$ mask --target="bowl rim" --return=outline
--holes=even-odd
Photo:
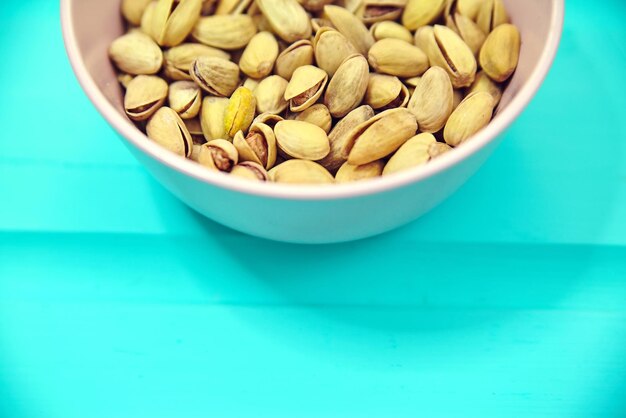
[[[73,0],[61,0],[61,20],[64,43],[73,70],[80,84],[91,102],[112,127],[129,143],[158,162],[178,172],[210,185],[231,191],[262,197],[290,200],[322,200],[347,199],[387,192],[427,179],[455,166],[476,154],[492,142],[509,127],[528,105],[539,89],[546,77],[555,58],[562,37],[564,18],[564,0],[552,0],[552,19],[550,23],[549,36],[536,66],[528,79],[506,108],[493,119],[488,126],[451,152],[445,154],[426,165],[389,176],[366,181],[347,184],[303,186],[252,182],[209,170],[192,161],[171,152],[150,140],[124,116],[118,112],[105,96],[87,70],[85,63],[80,53],[71,17]]]

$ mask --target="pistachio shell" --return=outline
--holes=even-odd
[[[196,117],[200,110],[202,102],[202,95],[201,90],[193,81],[179,81],[171,84],[169,92],[169,104],[172,109],[177,112],[182,119],[192,119]]]
[[[133,75],[148,75],[155,74],[160,70],[163,60],[163,55],[161,50],[157,44],[148,36],[139,32],[134,32],[122,36],[113,41],[109,49],[110,57],[120,71]]]
[[[382,39],[392,38],[402,40],[406,42],[411,43],[413,39],[411,32],[405,27],[396,22],[390,21],[381,21],[383,22],[378,22],[371,26],[370,31],[375,41],[378,41]]]
[[[192,119],[183,119],[184,122],[193,140],[194,144],[204,144],[206,141],[202,130],[200,118],[197,117]]]
[[[153,32],[153,26],[152,24],[155,10],[158,2],[157,0],[152,0],[147,6],[141,18],[140,28],[143,33],[155,40],[156,36]]]
[[[248,77],[247,77],[243,83],[242,86],[247,88],[249,90],[254,93],[258,87],[260,83],[260,80],[255,79]]]
[[[492,117],[493,109],[493,98],[489,93],[483,92],[479,92],[467,96],[453,112],[448,120],[444,129],[444,138],[447,144],[455,147],[462,143],[482,129],[489,123]]]
[[[149,121],[146,128],[147,136],[154,141],[165,148],[181,156],[188,157],[191,155],[193,144],[191,136],[182,120],[175,111],[167,107],[161,107],[152,117]]]
[[[121,85],[124,89],[127,89],[130,83],[135,77],[129,74],[121,73],[116,77],[116,78]]]
[[[238,162],[238,154],[236,149],[233,144],[228,141],[221,139],[217,139],[202,145],[198,157],[198,163],[213,171],[230,172],[234,166],[236,166]]]
[[[249,161],[244,161],[235,166],[230,173],[233,176],[252,181],[256,181],[265,182],[269,180],[269,176],[266,170],[260,165],[256,163]]]
[[[335,177],[336,183],[343,183],[367,180],[381,176],[385,165],[381,159],[370,163],[358,166],[347,163],[344,163],[338,171]]]
[[[269,113],[262,113],[257,116],[253,121],[253,125],[260,124],[265,124],[272,128],[273,129],[278,122],[285,120],[283,117],[275,114]]]
[[[284,96],[285,100],[290,101],[290,109],[295,112],[299,112],[305,110],[316,102],[322,94],[328,82],[328,74],[319,68],[311,65],[307,65],[296,69],[288,85]]]
[[[436,139],[431,133],[422,133],[410,139],[403,144],[391,158],[386,165],[383,171],[383,176],[389,175],[410,169],[427,163],[431,158],[429,151],[431,146],[436,144]]]
[[[139,26],[141,22],[141,19],[146,9],[152,0],[123,0],[121,5],[122,13],[128,22],[135,26]]]
[[[254,91],[254,94],[256,99],[257,111],[259,114],[266,113],[278,114],[283,112],[287,108],[288,104],[284,97],[289,82],[282,77],[274,75],[275,76],[270,76],[262,80]]]
[[[476,20],[481,7],[485,0],[456,0],[455,2],[456,10],[460,13],[472,20]]]
[[[437,158],[442,155],[452,150],[453,148],[446,144],[445,143],[435,142],[430,145],[428,150],[431,160]]]
[[[367,90],[369,78],[369,67],[366,59],[361,54],[354,54],[346,59],[339,67],[330,82],[327,91],[325,95],[324,102],[333,116],[339,118],[343,117],[358,106],[362,102]]]
[[[244,87],[239,87],[233,94],[226,109],[224,120],[224,130],[229,138],[233,138],[238,131],[242,131],[247,132],[255,116],[256,106],[256,100],[251,91]]]
[[[259,32],[251,39],[249,44],[245,49],[239,63],[242,72],[250,77],[258,79],[264,78],[271,73],[279,53],[279,47],[277,41],[271,33],[267,32]]]
[[[446,25],[458,34],[469,47],[475,56],[477,55],[481,48],[486,38],[485,34],[476,23],[467,17],[459,13],[454,13],[456,14],[446,16]]]
[[[367,92],[365,98],[365,102],[375,110],[385,110],[393,108],[402,107],[406,106],[409,100],[409,95],[407,87],[396,77],[387,75],[377,74],[370,74]]]
[[[443,12],[446,4],[446,0],[409,0],[404,10],[402,21],[403,25],[412,31],[432,23],[439,19]]]
[[[332,5],[328,5],[324,7],[324,14],[332,23],[337,29],[341,33],[351,42],[358,52],[366,56],[370,48],[374,44],[374,40],[371,34],[361,20],[348,10],[338,6]]]
[[[238,150],[241,161],[251,161],[259,164],[268,169],[275,165],[277,154],[277,147],[275,135],[271,127],[262,123],[254,123],[246,136],[241,130],[235,135],[233,143]]]
[[[223,139],[227,137],[225,130],[225,124],[224,122],[226,109],[229,103],[229,98],[213,97],[205,97],[201,109],[201,123],[202,131],[206,140]]]
[[[348,162],[354,165],[362,165],[386,157],[394,152],[411,137],[415,135],[418,127],[415,117],[405,108],[398,108],[385,111],[379,114],[360,125],[352,131],[348,140],[349,147]]]
[[[368,60],[370,64],[377,72],[402,77],[412,77],[421,75],[428,69],[429,65],[428,58],[420,48],[406,42],[397,39],[389,38],[380,40],[373,45],[368,54]]]
[[[198,41],[206,45],[227,50],[234,50],[242,48],[246,46],[257,32],[256,26],[252,18],[247,15],[216,15],[214,16],[204,17],[199,19],[192,32],[192,36]]]
[[[240,83],[239,72],[239,67],[232,62],[221,58],[213,57],[201,56],[194,61],[190,69],[190,74],[194,81],[204,90],[211,94],[219,96],[230,96],[235,90]]]
[[[317,64],[320,68],[324,70],[332,77],[344,60],[350,56],[357,53],[356,48],[339,32],[330,28],[322,28],[317,33],[315,37],[314,44],[315,56]]]
[[[517,67],[519,58],[521,43],[521,37],[519,31],[514,25],[508,24],[502,24],[495,28],[488,36],[480,52],[480,63],[483,70],[491,79],[497,82],[503,82],[509,79]]]
[[[310,123],[306,122],[291,120],[286,120],[277,123],[274,129],[278,146],[281,151],[287,156],[298,159],[313,160],[311,161],[319,160],[327,156],[330,150],[330,144],[326,133],[319,127]]]
[[[197,43],[187,43],[175,47],[168,50],[163,53],[164,59],[164,68],[166,76],[174,80],[192,80],[189,72],[192,64],[198,57],[203,56],[216,57],[229,60],[231,55],[221,50]]]
[[[361,18],[365,24],[369,24],[382,21],[392,21],[397,19],[402,13],[407,3],[407,0],[364,0],[363,5],[363,9]]]
[[[441,67],[432,67],[423,75],[419,84],[410,100],[408,108],[415,116],[422,132],[433,133],[437,132],[443,128],[453,110],[453,88],[448,75]]]
[[[323,104],[316,104],[300,113],[298,113],[295,119],[299,121],[307,122],[315,125],[321,128],[328,134],[332,126],[332,117],[328,108]]]
[[[311,21],[312,28],[315,33],[319,32],[320,30],[324,28],[335,29],[330,20],[323,18],[312,18]]]
[[[491,94],[494,100],[493,108],[497,107],[501,99],[502,95],[502,87],[493,81],[486,75],[484,71],[480,71],[477,75],[475,80],[468,90],[468,95],[474,93],[481,92],[486,92]]]
[[[202,149],[202,144],[194,144],[192,148],[192,151],[189,157],[192,161],[198,162],[199,156]]]
[[[334,183],[334,178],[324,167],[312,161],[295,159],[284,162],[269,171],[270,180],[277,183],[292,184],[330,184]]]
[[[312,65],[314,61],[314,50],[311,41],[307,40],[303,40],[294,43],[287,48],[278,56],[275,67],[276,74],[287,80],[291,79],[293,74],[297,68],[308,65]]]
[[[504,5],[502,0],[485,0],[480,9],[479,10],[476,20],[477,26],[486,34],[490,34],[497,26],[510,22]]]
[[[252,4],[253,0],[220,0],[218,3],[214,15],[236,14],[240,14],[245,12],[251,4]]]
[[[269,22],[275,33],[288,43],[292,43],[296,41],[310,38],[312,34],[312,29],[310,19],[302,6],[295,0],[256,0],[256,3],[265,17]]]
[[[200,16],[202,5],[202,0],[180,0],[176,2],[175,0],[159,0],[153,12],[151,33],[155,36],[155,39],[159,45],[166,46],[175,46],[183,42],[191,32]]]
[[[135,121],[143,121],[149,119],[164,103],[168,93],[168,85],[164,80],[156,76],[141,75],[132,79],[128,84],[124,100],[124,109],[129,118]]]

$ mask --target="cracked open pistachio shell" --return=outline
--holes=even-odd
[[[444,138],[447,144],[455,147],[462,143],[485,127],[491,120],[493,112],[493,98],[489,93],[483,92],[479,92],[467,96],[453,112],[449,118],[444,129]]]
[[[366,56],[370,48],[374,43],[374,39],[369,31],[362,21],[347,9],[334,5],[328,5],[324,7],[324,14],[331,22],[335,27],[341,33],[351,42],[358,52]]]
[[[230,60],[230,55],[222,50],[197,43],[185,43],[168,50],[163,53],[164,59],[164,70],[166,76],[174,80],[192,80],[189,72],[192,64],[199,56],[209,56],[221,58],[226,60]]]
[[[253,0],[220,0],[217,4],[214,15],[237,14],[241,14],[245,12],[248,8],[252,4]]]
[[[293,158],[316,161],[321,159],[327,156],[330,150],[330,145],[328,137],[325,131],[317,126],[307,122],[292,120],[285,120],[276,124],[274,130],[279,150],[286,155]]]
[[[265,113],[280,114],[287,108],[288,104],[284,97],[289,82],[280,76],[274,75],[263,79],[259,83],[253,93],[256,99],[257,112],[260,114]]]
[[[297,68],[294,72],[285,92],[284,99],[289,101],[291,111],[298,112],[302,111],[314,104],[322,94],[328,82],[328,74],[323,70],[317,67],[311,65],[307,65]]]
[[[502,0],[485,0],[480,9],[479,10],[476,20],[478,26],[485,34],[489,34],[498,26],[509,22],[509,18]]]
[[[382,21],[394,21],[402,14],[408,0],[363,0],[363,10],[362,19],[364,23],[369,24]]]
[[[226,109],[224,120],[224,128],[226,133],[229,138],[233,138],[238,131],[242,131],[247,132],[255,116],[256,108],[256,100],[251,91],[244,87],[239,87],[233,94]]]
[[[109,49],[109,56],[120,71],[133,75],[147,75],[156,74],[161,68],[163,61],[163,55],[159,46],[148,36],[139,32],[134,32],[122,36],[113,41]]]
[[[232,143],[226,140],[220,139],[216,139],[208,142],[202,145],[199,153],[197,162],[211,170],[229,173],[238,162],[238,152]]]
[[[333,117],[339,118],[343,117],[360,105],[366,93],[369,79],[369,68],[367,60],[361,54],[355,54],[347,58],[339,67],[332,78],[329,84],[325,95],[324,102],[330,111]]]
[[[290,80],[296,69],[300,67],[313,64],[314,60],[314,50],[311,41],[307,40],[303,40],[294,43],[284,50],[277,58],[275,66],[275,73],[285,79]]]
[[[277,183],[290,184],[330,184],[334,183],[334,178],[324,167],[312,161],[293,159],[284,162],[278,165],[268,172],[270,180]]]
[[[370,163],[358,166],[347,163],[344,163],[337,172],[335,177],[336,183],[345,183],[366,180],[381,176],[385,165],[381,159]]]
[[[214,15],[200,18],[197,23],[192,32],[192,36],[198,41],[206,45],[227,50],[236,50],[246,46],[257,32],[257,28],[251,16],[245,15]]]
[[[416,133],[418,126],[414,115],[405,108],[398,108],[385,111],[377,115],[360,125],[352,131],[348,140],[349,147],[348,162],[353,165],[363,165],[383,158],[393,153]]]
[[[447,120],[453,110],[453,88],[448,75],[441,67],[432,67],[423,75],[419,84],[416,88],[409,103],[408,108],[415,116],[422,132],[433,133],[440,131],[445,125]]]
[[[446,5],[446,0],[409,0],[404,10],[402,17],[402,22],[405,27],[412,31],[424,26],[429,25],[439,19],[443,12]]]
[[[201,14],[202,0],[159,0],[153,12],[151,33],[155,36],[155,39],[158,44],[164,46],[175,46],[183,42],[188,35],[190,34]]]
[[[271,73],[279,53],[279,46],[274,36],[268,32],[259,32],[253,37],[248,45],[245,49],[240,59],[239,64],[241,71],[250,77],[257,79],[262,79]]]
[[[419,166],[427,163],[431,158],[429,151],[431,145],[436,143],[435,137],[429,133],[422,133],[410,139],[403,144],[390,159],[383,170],[383,176],[389,175]]]
[[[356,48],[339,32],[330,28],[321,28],[316,34],[314,41],[315,58],[318,66],[325,71],[332,77],[344,60],[350,56],[357,53]]]
[[[370,74],[368,87],[365,98],[365,102],[375,110],[384,110],[406,106],[409,100],[409,93],[407,88],[397,77],[393,76],[378,74]]]
[[[256,0],[256,3],[265,17],[269,22],[274,32],[281,38],[288,43],[292,43],[296,41],[310,38],[312,34],[312,29],[310,19],[303,7],[299,4],[297,0]]]
[[[521,43],[521,38],[520,33],[514,25],[510,24],[502,24],[495,28],[488,36],[480,52],[479,58],[482,69],[491,79],[497,82],[503,82],[509,79],[517,67],[519,59]]]
[[[164,103],[168,93],[168,85],[164,80],[156,76],[141,75],[132,79],[128,84],[124,100],[124,108],[126,113],[129,118],[135,121],[143,121],[149,119]]]
[[[269,176],[266,170],[260,165],[254,162],[248,161],[244,161],[235,166],[230,173],[232,177],[233,176],[245,179],[252,181],[256,181],[265,182],[269,180]]]
[[[306,122],[310,123],[317,126],[321,128],[328,134],[331,129],[333,120],[330,112],[328,108],[323,104],[316,104],[302,112],[297,114],[295,120]]]
[[[324,6],[333,3],[334,0],[298,0],[298,1],[307,11],[314,12],[318,12],[322,10],[323,10]]]
[[[178,81],[170,84],[169,95],[169,104],[171,108],[179,114],[182,119],[192,119],[196,117],[200,110],[202,102],[202,94],[200,89],[194,81]]]
[[[145,10],[152,0],[123,0],[121,7],[122,13],[128,22],[135,26],[139,26],[141,22],[141,19],[145,11]]]
[[[486,75],[484,71],[480,71],[477,75],[475,80],[468,90],[468,95],[474,93],[483,91],[491,94],[494,100],[494,109],[498,105],[501,99],[502,95],[502,89],[500,85],[493,81]]]
[[[278,122],[285,120],[282,116],[275,114],[269,113],[265,113],[259,114],[253,121],[253,125],[260,124],[265,124],[273,129]]]
[[[351,132],[360,125],[374,116],[374,112],[372,108],[366,104],[355,109],[338,122],[331,131],[328,137],[330,142],[331,148],[328,156],[318,162],[328,170],[334,172],[347,161],[350,143]]]
[[[273,129],[267,125],[262,123],[254,123],[246,136],[243,131],[238,131],[234,138],[233,143],[238,150],[241,161],[251,161],[259,164],[267,169],[273,167],[276,161],[277,153],[277,147],[275,135]]]
[[[448,145],[444,143],[438,142],[434,142],[436,143],[432,143],[429,147],[428,152],[431,158],[431,160],[436,158],[452,150],[453,148]]]
[[[220,97],[204,97],[201,109],[201,125],[204,136],[207,141],[226,138],[225,125],[224,121],[226,109],[229,103],[229,99]]]
[[[175,111],[168,107],[161,107],[151,118],[146,126],[147,135],[150,139],[167,149],[181,156],[188,157],[191,155],[193,144],[192,138],[183,121]]]
[[[390,21],[381,21],[383,22],[378,22],[371,26],[370,31],[375,41],[378,41],[382,39],[391,38],[402,40],[409,43],[413,42],[413,36],[409,30],[405,27],[396,22]]]
[[[475,56],[469,46],[462,40],[460,36],[451,29],[445,26],[437,25],[435,27],[425,26],[416,31],[415,40],[416,45],[422,49],[429,58],[431,66],[437,66],[443,68],[448,74],[455,88],[468,87],[474,80],[477,69],[477,64]]]
[[[412,77],[421,75],[429,68],[429,60],[425,53],[419,48],[411,44],[401,40],[392,38],[387,38],[376,42],[369,51],[368,58],[369,63],[377,72],[402,77]]]
[[[190,70],[190,74],[194,81],[204,90],[213,95],[228,97],[233,93],[240,83],[239,68],[236,63],[220,58],[214,57],[200,56],[192,64]]]
[[[455,12],[454,14],[446,15],[446,25],[457,33],[470,48],[474,55],[476,56],[480,50],[486,38],[485,34],[476,23],[464,15]]]

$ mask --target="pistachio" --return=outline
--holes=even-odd
[[[256,106],[256,100],[251,91],[244,87],[239,87],[233,94],[226,109],[224,120],[224,128],[225,132],[229,138],[233,138],[238,131],[242,131],[247,132],[255,116]]]
[[[298,1],[307,11],[314,12],[319,12],[323,10],[324,6],[333,3],[334,0],[298,0]]]
[[[141,19],[146,9],[152,0],[123,0],[121,7],[122,13],[123,15],[129,23],[135,26],[139,26],[141,22]]]
[[[456,0],[455,2],[456,10],[461,14],[467,17],[472,20],[476,20],[481,7],[485,0]]]
[[[169,105],[173,110],[177,112],[182,119],[191,119],[196,117],[199,113],[202,102],[202,95],[201,90],[193,81],[178,81],[171,84],[169,92]]]
[[[318,162],[328,170],[334,172],[347,161],[349,151],[351,132],[360,125],[374,116],[374,111],[369,105],[363,105],[352,111],[337,123],[330,133],[329,138],[331,149],[329,155]]]
[[[436,144],[436,139],[431,133],[422,133],[410,139],[403,144],[391,158],[386,165],[383,171],[383,176],[389,175],[410,169],[427,163],[431,158],[429,151],[431,146]]]
[[[206,45],[227,50],[236,50],[246,46],[257,32],[256,26],[252,18],[247,15],[216,15],[212,16],[200,18],[197,23],[192,32],[192,36],[200,42]]]
[[[312,161],[295,159],[286,161],[275,167],[268,173],[271,181],[278,183],[289,184],[330,184],[334,183],[334,178],[324,167]]]
[[[313,32],[317,33],[318,32],[322,29],[326,28],[331,29],[335,29],[330,20],[323,18],[312,18],[311,21]]]
[[[418,127],[415,116],[405,108],[398,108],[385,111],[379,114],[355,128],[350,134],[348,140],[348,163],[355,165],[362,165],[386,157],[394,152],[410,138],[415,135]]]
[[[407,88],[397,77],[393,76],[377,74],[370,74],[367,92],[365,98],[365,102],[375,110],[384,110],[406,106],[409,100],[409,93]]]
[[[312,29],[310,20],[304,8],[295,0],[256,0],[256,3],[265,17],[269,22],[275,33],[285,41],[291,43],[296,41],[310,38],[312,33]]]
[[[282,77],[274,75],[263,79],[254,91],[254,95],[256,99],[257,111],[259,114],[266,113],[278,114],[283,112],[287,108],[288,104],[284,97],[289,82]]]
[[[157,44],[148,36],[142,33],[134,32],[122,36],[113,41],[110,47],[109,52],[110,57],[117,67],[123,72],[133,75],[148,75],[155,74],[160,70],[163,60],[163,55],[161,50]]]
[[[455,88],[468,87],[474,80],[477,68],[477,64],[474,55],[469,47],[452,29],[437,24],[434,28],[429,26],[422,27],[416,32],[415,39],[416,45],[422,49],[428,56],[431,66],[437,66],[443,68],[448,74]]]
[[[420,82],[422,77],[420,76],[418,77],[412,77],[404,80],[404,83],[409,87],[414,89],[418,86]]]
[[[117,76],[118,83],[119,82],[124,89],[127,89],[130,83],[135,77],[129,74],[121,73]]]
[[[192,64],[190,70],[190,74],[194,81],[204,90],[211,94],[219,96],[230,96],[235,90],[240,83],[239,72],[239,67],[234,63],[224,59],[215,57],[199,56]]]
[[[521,43],[521,39],[519,31],[514,25],[508,24],[501,24],[492,31],[487,38],[480,52],[480,64],[486,74],[493,80],[497,82],[503,82],[509,79],[517,67],[519,59]]]
[[[220,0],[218,3],[214,15],[238,14],[243,14],[248,8],[252,4],[253,0]]]
[[[273,129],[278,122],[285,120],[283,117],[275,114],[269,113],[262,113],[257,116],[253,121],[253,125],[260,124],[265,124]]]
[[[267,169],[273,167],[276,161],[277,153],[277,147],[275,134],[271,127],[262,123],[254,123],[246,136],[241,130],[235,135],[233,143],[238,150],[241,161],[251,161],[259,164]]]
[[[411,32],[405,27],[401,25],[396,22],[390,21],[382,21],[378,22],[371,26],[370,31],[375,41],[378,41],[382,39],[392,38],[402,40],[406,42],[411,43],[413,39]]]
[[[240,163],[234,167],[230,173],[233,176],[252,181],[256,181],[265,182],[269,180],[269,176],[267,172],[263,167],[256,163],[250,161],[246,161]]]
[[[335,5],[328,5],[324,7],[324,14],[332,23],[337,30],[345,36],[353,45],[359,53],[366,55],[371,47],[374,43],[374,39],[362,21],[356,17],[353,13],[346,9]]]
[[[254,93],[258,87],[260,83],[260,80],[255,79],[248,77],[244,80],[242,86]]]
[[[428,69],[429,65],[428,58],[420,48],[401,40],[392,38],[387,38],[376,42],[369,51],[368,58],[369,63],[377,72],[402,77],[412,77],[421,75]]]
[[[159,45],[166,46],[175,46],[183,42],[191,32],[200,16],[202,5],[202,0],[159,0],[153,12],[151,34],[155,35],[155,40]]]
[[[479,92],[467,96],[453,112],[449,118],[444,129],[444,138],[447,144],[455,147],[457,146],[482,129],[488,124],[491,119],[493,111],[493,98],[489,93],[483,92]]]
[[[412,31],[424,26],[429,25],[439,19],[443,12],[446,4],[446,0],[409,0],[404,10],[402,17],[402,22],[405,27]]]
[[[363,12],[362,19],[364,23],[369,24],[382,21],[394,21],[401,15],[407,3],[407,0],[364,0],[363,5]]]
[[[319,127],[310,123],[306,122],[291,120],[286,120],[277,123],[274,129],[278,146],[281,152],[290,157],[298,159],[311,160],[313,161],[322,159],[328,155],[330,150],[330,144],[326,133]]]
[[[333,117],[341,118],[357,107],[362,101],[367,90],[369,78],[369,67],[366,59],[361,54],[355,54],[348,57],[339,67],[330,82],[325,96],[324,101]]]
[[[198,157],[198,163],[211,170],[229,173],[238,162],[238,154],[236,149],[233,144],[226,140],[221,139],[217,139],[202,145]]]
[[[408,108],[416,118],[422,132],[433,133],[440,131],[445,125],[447,120],[453,110],[453,88],[448,75],[441,67],[432,67],[424,74],[411,99]]]
[[[183,121],[175,111],[167,107],[161,107],[151,118],[148,123],[146,128],[148,137],[165,148],[181,156],[188,157],[191,155],[193,144],[192,139]]]
[[[332,117],[330,112],[328,108],[323,104],[316,104],[296,115],[295,121],[296,120],[310,123],[319,127],[324,130],[328,134],[332,126]]]
[[[211,97],[204,97],[201,109],[201,123],[202,131],[206,140],[208,141],[216,139],[224,139],[227,135],[225,131],[225,115],[229,102],[229,98]]]
[[[510,22],[504,5],[502,0],[485,0],[479,10],[476,22],[478,26],[485,34],[490,34],[497,26]]]
[[[267,32],[259,32],[251,39],[249,44],[245,49],[239,63],[242,72],[250,77],[258,79],[264,78],[271,73],[279,53],[279,47],[277,41],[271,33]]]
[[[344,163],[338,171],[335,177],[336,183],[345,183],[366,180],[381,176],[385,165],[381,159],[370,163],[358,166],[347,163]]]
[[[446,16],[446,25],[458,34],[469,47],[474,55],[476,56],[480,50],[486,38],[485,34],[476,23],[464,15],[458,13],[457,13]]]
[[[188,43],[179,45],[164,52],[164,70],[166,76],[175,80],[192,80],[190,73],[190,69],[192,64],[198,57],[203,56],[216,57],[229,60],[231,55],[221,50],[197,43]]]
[[[317,64],[320,68],[326,71],[331,78],[333,76],[343,61],[350,56],[357,53],[356,48],[339,32],[330,28],[322,28],[317,33],[315,37],[314,44],[315,56]]]
[[[487,76],[484,71],[480,71],[477,75],[475,80],[468,90],[468,95],[473,93],[480,92],[486,92],[491,94],[493,98],[494,102],[493,107],[497,107],[501,99],[502,95],[502,91],[501,87]]]
[[[439,142],[435,142],[430,145],[428,150],[431,160],[436,158],[452,150],[452,148],[448,145],[444,143]]]
[[[312,65],[314,61],[314,50],[311,41],[307,40],[303,40],[294,43],[283,51],[278,57],[276,62],[275,69],[276,74],[287,80],[291,79],[293,74],[297,68],[308,65]]]
[[[155,39],[157,35],[153,33],[153,28],[154,28],[152,24],[154,16],[154,12],[158,3],[158,0],[152,0],[147,6],[141,18],[140,27],[141,31],[153,39]]]
[[[164,80],[156,76],[139,75],[130,81],[128,85],[124,100],[124,109],[129,118],[135,121],[143,121],[149,119],[164,103],[168,93],[168,85]]]
[[[319,68],[311,65],[306,65],[296,69],[286,89],[284,97],[290,104],[290,109],[295,112],[299,112],[305,110],[316,102],[322,94],[328,82],[328,74]]]

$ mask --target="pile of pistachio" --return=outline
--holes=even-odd
[[[517,67],[520,48],[520,33],[510,20],[501,0],[122,0],[122,13],[128,25],[128,32],[113,42],[108,53],[119,71],[119,80],[126,90],[124,102],[125,113],[154,141],[177,154],[192,159],[206,168],[257,181],[304,184],[347,182],[387,175],[422,165],[466,141],[490,122],[505,85]]]

